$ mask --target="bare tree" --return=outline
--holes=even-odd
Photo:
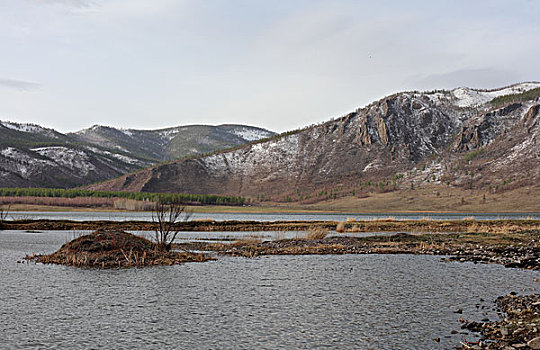
[[[3,225],[6,220],[9,213],[10,206],[8,204],[7,208],[5,208],[2,206],[0,206],[0,229],[2,229]]]
[[[182,221],[187,221],[191,215],[191,212],[188,212],[185,207],[180,204],[175,202],[171,203],[164,203],[161,199],[157,199],[152,212],[152,221],[156,226],[154,239],[157,244],[167,250],[170,250],[173,242],[179,232],[178,226],[177,224]]]

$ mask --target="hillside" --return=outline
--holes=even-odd
[[[116,151],[101,147],[84,144],[76,142],[68,136],[51,129],[44,128],[38,125],[6,122],[0,122],[0,174],[2,187],[72,187],[112,178],[151,165],[150,161],[131,155],[125,151]]]
[[[240,125],[215,127],[209,126],[187,126],[153,131],[121,130],[108,127],[97,126],[72,134],[65,134],[33,124],[25,124],[0,121],[0,187],[49,187],[66,188],[79,186],[106,180],[150,166],[170,157],[183,157],[199,153],[204,153],[218,149],[235,146],[256,139],[273,135],[267,130]]]
[[[110,127],[96,125],[89,128],[68,135],[78,141],[98,145],[102,145],[112,149],[127,150],[132,154],[157,161],[173,160],[185,157],[210,153],[216,151],[241,145],[251,141],[267,138],[276,134],[261,128],[242,125],[221,125],[217,126],[203,125],[190,125],[154,130],[118,129]]]
[[[256,201],[319,203],[329,199],[350,198],[362,199],[378,193],[409,191],[429,187],[434,195],[445,190],[481,191],[486,195],[509,191],[527,186],[537,186],[540,170],[540,101],[537,93],[540,83],[523,83],[495,90],[480,90],[465,88],[443,91],[398,93],[384,98],[341,118],[280,135],[266,141],[246,145],[237,149],[200,158],[183,160],[157,166],[91,187],[93,189],[162,192],[210,193],[247,196]]]

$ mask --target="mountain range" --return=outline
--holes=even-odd
[[[433,196],[439,196],[443,189],[481,190],[486,195],[528,186],[536,197],[540,173],[540,82],[529,82],[491,90],[460,88],[425,92],[413,91],[397,93],[379,100],[339,118],[244,145],[237,148],[202,157],[179,160],[164,164],[159,164],[88,188],[108,190],[240,195],[256,200],[290,201],[307,203],[347,197],[361,198],[373,193],[383,193],[414,190],[420,187],[433,189]]]
[[[118,129],[111,127],[96,125],[78,132],[64,134],[54,130],[37,125],[0,121],[0,187],[49,187],[66,188],[85,185],[117,177],[161,162],[204,154],[241,145],[247,142],[273,136],[273,132],[260,128],[242,125],[221,125],[217,126],[199,125],[191,125],[155,130]]]

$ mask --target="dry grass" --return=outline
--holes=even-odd
[[[519,225],[514,223],[508,222],[503,222],[499,224],[495,225],[491,225],[476,221],[468,225],[465,231],[469,233],[496,233],[501,234],[514,233],[519,232],[524,230],[524,225]],[[529,224],[525,226],[529,230],[540,230],[540,224]]]
[[[478,212],[540,212],[540,184],[506,191],[500,193],[493,193],[489,195],[487,201],[483,202],[483,197],[487,190],[473,190],[451,187],[444,185],[430,185],[412,190],[403,190],[384,193],[370,193],[369,197],[361,198],[350,196],[304,206],[307,208],[315,210],[353,212],[378,213],[383,212],[463,212],[467,213]],[[441,195],[437,197],[433,197],[433,191],[439,191]],[[461,198],[467,198],[466,204],[461,204]]]
[[[307,232],[306,239],[309,240],[319,240],[323,239],[327,236],[328,232],[327,230],[321,229],[312,229]]]
[[[356,222],[357,220],[356,218],[352,217],[348,217],[346,220],[347,223]]]
[[[254,245],[258,244],[262,242],[262,237],[257,235],[248,235],[238,239],[231,244],[234,246],[241,246]]]
[[[390,222],[399,221],[394,217],[388,217],[386,218],[373,218],[369,221],[378,222]]]
[[[193,219],[190,221],[205,223],[211,223],[215,222],[215,220],[210,218],[196,218],[198,219]]]
[[[336,227],[336,232],[341,233],[345,232],[345,223],[343,222],[339,222]]]

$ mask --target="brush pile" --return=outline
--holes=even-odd
[[[26,256],[26,259],[48,264],[57,264],[81,267],[94,267],[103,268],[149,266],[158,265],[172,265],[187,262],[202,262],[210,259],[203,254],[198,254],[187,252],[169,251],[164,247],[141,237],[122,231],[109,231],[99,230],[90,234],[79,237],[65,244],[54,254]]]

